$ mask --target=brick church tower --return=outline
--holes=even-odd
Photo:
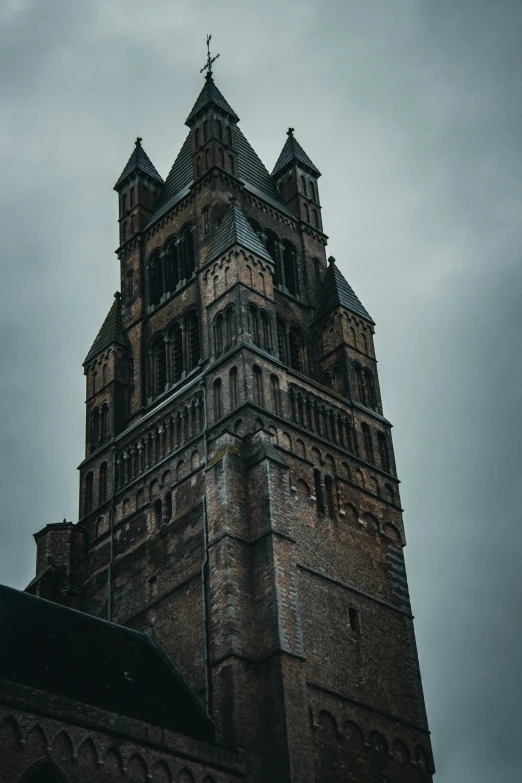
[[[218,89],[210,71],[186,122],[189,134],[164,182],[138,140],[114,190],[118,193],[121,287],[84,362],[86,382],[86,451],[80,467],[80,522],[49,525],[37,535],[37,577],[27,590],[45,599],[147,635],[174,667],[206,713],[214,745],[240,755],[244,775],[218,778],[276,783],[423,783],[432,780],[433,767],[403,555],[405,540],[390,424],[383,413],[374,347],[374,322],[330,256],[327,260],[319,194],[319,171],[290,130],[271,175],[239,129],[239,118]]]

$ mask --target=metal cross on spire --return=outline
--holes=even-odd
[[[208,34],[206,39],[207,49],[207,61],[204,67],[200,69],[200,73],[206,70],[207,71],[206,78],[210,78],[212,75],[212,65],[217,59],[220,55],[220,53],[213,57],[211,57],[210,48],[211,34]]]

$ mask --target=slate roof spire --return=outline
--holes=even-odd
[[[271,257],[234,198],[230,198],[230,205],[225,213],[214,238],[209,247],[205,263],[209,263],[219,257],[234,245],[239,245],[267,261],[274,263]]]
[[[230,106],[215,84],[212,76],[212,72],[208,71],[205,78],[205,83],[190,113],[185,122],[186,125],[191,126],[204,110],[211,106],[228,117],[228,119],[235,123],[239,122],[239,117]]]
[[[371,317],[358,298],[353,290],[340,271],[335,262],[335,258],[329,256],[329,266],[324,276],[318,291],[316,299],[314,320],[318,320],[326,316],[332,311],[339,307],[345,308],[363,317],[373,324],[374,322]]]
[[[309,171],[317,177],[321,176],[319,171],[297,141],[293,135],[295,129],[290,127],[287,132],[288,137],[272,172],[272,176],[278,175],[282,171],[295,162],[305,166]]]
[[[114,294],[114,301],[84,361],[84,365],[97,355],[108,348],[112,345],[116,344],[128,348],[129,344],[122,322],[121,313],[121,295],[119,291]]]
[[[119,190],[126,180],[136,172],[140,172],[162,184],[163,180],[157,171],[141,144],[142,138],[138,136],[135,142],[135,147],[128,161],[114,187],[115,190]]]

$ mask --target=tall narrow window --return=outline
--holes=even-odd
[[[309,209],[307,204],[303,204],[303,215],[305,222],[309,223],[310,222]]]
[[[317,228],[319,228],[319,223],[318,214],[316,209],[313,209],[312,211],[313,221],[313,225]]]
[[[284,284],[289,293],[294,296],[297,296],[299,290],[297,266],[297,255],[294,247],[289,243],[283,243],[283,268]]]
[[[276,285],[280,285],[282,282],[282,278],[280,264],[279,241],[276,235],[271,232],[267,232],[266,239],[266,247],[267,251],[273,260],[275,265],[275,281]]]
[[[208,170],[210,164],[209,151],[207,148],[205,151],[205,170]]]
[[[104,404],[101,410],[100,425],[101,439],[101,443],[108,439],[108,416],[109,410],[107,404]]]
[[[321,265],[319,259],[314,259],[314,266],[315,280],[317,286],[321,283]]]
[[[164,515],[166,519],[170,520],[172,517],[172,491],[168,491],[165,496],[165,511]]]
[[[215,325],[215,352],[218,356],[223,350],[223,316],[221,312],[216,316]]]
[[[255,364],[253,368],[254,384],[254,402],[258,405],[262,407],[264,403],[263,386],[262,370]]]
[[[133,187],[131,187],[130,192],[130,206],[131,208],[134,206],[135,202],[135,188]]]
[[[162,266],[160,257],[157,255],[152,258],[149,264],[150,299],[152,305],[158,305],[163,294],[163,281]]]
[[[170,333],[171,356],[172,362],[172,379],[174,383],[178,382],[181,378],[184,370],[183,353],[183,337],[182,328],[179,322],[176,322],[173,326]]]
[[[390,471],[390,462],[388,446],[386,437],[383,432],[379,432],[378,435],[379,453],[381,466],[383,470],[389,473]]]
[[[153,346],[152,353],[152,369],[151,386],[152,396],[156,396],[163,393],[167,382],[166,363],[166,350],[164,337],[161,334],[156,340]]]
[[[224,160],[224,152],[222,148],[218,148],[218,158],[219,166],[224,169],[225,165]]]
[[[125,215],[127,211],[127,194],[124,194],[122,197],[122,214]]]
[[[201,174],[201,158],[198,156],[196,160],[196,178],[199,178]]]
[[[200,358],[200,345],[199,318],[197,312],[193,310],[188,315],[186,321],[187,336],[188,342],[189,365],[189,369],[194,369],[198,365]]]
[[[178,250],[175,240],[172,240],[165,252],[163,257],[165,274],[165,292],[173,293],[176,289],[179,281],[179,269]]]
[[[216,120],[216,127],[217,137],[221,142],[223,139],[223,128],[222,124],[220,120]]]
[[[371,431],[369,427],[366,423],[363,423],[361,428],[362,430],[364,442],[366,461],[373,465],[374,461],[373,446],[372,440]]]
[[[91,451],[98,447],[99,440],[99,411],[96,407],[91,414],[90,440]]]
[[[314,486],[316,499],[316,503],[317,513],[323,515],[325,510],[323,494],[321,480],[321,476],[319,470],[314,469]]]
[[[261,342],[260,337],[260,329],[258,311],[255,305],[250,304],[248,309],[249,325],[249,329],[252,340],[254,344],[260,346]]]
[[[362,370],[362,368],[357,364],[354,365],[354,370],[356,378],[356,383],[357,393],[360,403],[361,401],[365,406],[367,402],[366,396],[366,392]]]
[[[315,193],[315,189],[313,183],[310,181],[309,183],[310,197],[313,201],[316,201]]]
[[[203,209],[203,222],[204,234],[206,235],[208,234],[210,230],[209,221],[209,208],[208,206]]]
[[[233,366],[229,373],[229,392],[231,408],[233,410],[237,409],[238,403],[238,372],[237,367]]]
[[[213,393],[214,415],[214,420],[217,421],[221,418],[222,414],[222,382],[220,378],[215,380],[213,387]]]
[[[286,363],[286,331],[285,324],[279,319],[277,319],[277,339],[278,357],[282,362]]]
[[[359,616],[357,610],[353,607],[349,607],[349,620],[350,628],[354,633],[358,635],[360,631]]]
[[[131,300],[134,295],[134,273],[132,269],[127,273],[126,280],[126,288],[127,300]]]
[[[271,375],[270,377],[271,397],[272,407],[274,411],[277,415],[281,415],[281,399],[279,379],[276,375]]]
[[[266,351],[271,351],[272,347],[272,340],[270,320],[268,314],[262,310],[260,315],[261,325],[261,330],[262,346]]]
[[[231,154],[228,157],[228,164],[229,170],[232,175],[235,175],[235,169],[234,158]]]
[[[227,126],[227,142],[229,147],[232,147],[233,145],[232,130],[230,126]]]
[[[195,133],[195,145],[196,149],[198,149],[200,145],[200,129],[198,128],[196,128]]]
[[[107,463],[103,462],[100,467],[99,472],[98,488],[99,496],[99,505],[103,504],[107,497]]]
[[[326,506],[329,517],[333,519],[335,518],[335,508],[334,487],[334,483],[332,477],[328,475],[324,475],[324,479]]]
[[[133,235],[135,233],[136,229],[136,220],[135,215],[132,215],[131,218],[131,235]]]
[[[208,138],[208,122],[206,119],[203,124],[203,139],[206,141]]]
[[[364,377],[366,390],[366,394],[367,404],[373,409],[375,409],[377,404],[374,381],[373,375],[370,370],[366,369],[364,371]]]
[[[160,527],[162,523],[162,499],[157,499],[154,503],[153,509],[154,517],[154,523],[156,528]]]
[[[227,309],[225,315],[226,324],[225,335],[225,347],[228,348],[235,343],[236,337],[236,327],[235,310],[234,305],[230,305]]]
[[[122,238],[124,242],[127,239],[128,235],[128,222],[124,220],[122,232]]]
[[[290,366],[295,370],[299,372],[303,372],[303,349],[302,338],[299,330],[292,326],[289,331],[289,352]]]
[[[306,196],[307,195],[306,190],[306,184],[305,177],[303,176],[300,177],[301,186],[301,190],[302,194]]]
[[[89,472],[86,477],[85,490],[85,514],[90,513],[93,509],[93,473]]]
[[[181,264],[181,277],[184,279],[188,279],[192,277],[194,270],[194,254],[193,233],[190,226],[183,231],[180,242]]]

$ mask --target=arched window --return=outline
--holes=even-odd
[[[123,223],[122,236],[124,242],[127,238],[128,236],[128,223],[129,222],[125,221]]]
[[[326,475],[324,477],[325,494],[327,511],[330,518],[334,519],[336,515],[335,512],[334,484],[332,476]]]
[[[164,515],[166,519],[171,519],[172,517],[172,491],[168,491],[165,496],[165,511]]]
[[[199,148],[200,144],[200,129],[198,128],[196,128],[195,133],[195,143],[196,149]]]
[[[281,265],[280,261],[279,242],[278,237],[273,232],[267,231],[266,234],[266,250],[274,261],[275,269],[275,285],[281,285],[282,281]]]
[[[326,371],[323,375],[323,385],[327,387],[328,388],[332,388],[332,379],[330,371]]]
[[[371,464],[375,463],[374,462],[373,445],[372,440],[371,431],[369,427],[366,423],[363,423],[361,428],[363,434],[365,453],[365,459]]]
[[[27,773],[25,773],[22,779],[23,783],[66,783],[65,779],[51,762],[46,762],[42,764],[38,763],[34,768]]]
[[[299,291],[297,265],[297,256],[295,248],[289,243],[285,242],[283,245],[283,270],[284,284],[289,293],[294,296],[297,296]]]
[[[123,194],[122,199],[122,214],[125,215],[127,211],[127,194]]]
[[[214,420],[217,421],[221,418],[222,414],[222,382],[220,377],[214,381],[213,388],[213,396],[214,416]]]
[[[108,414],[109,410],[107,404],[104,404],[101,409],[100,426],[101,442],[104,442],[108,437]]]
[[[86,477],[85,488],[85,514],[89,514],[93,509],[93,490],[94,480],[93,473],[89,472]]]
[[[99,470],[98,490],[99,496],[99,506],[106,501],[107,497],[107,463],[103,462],[100,467]]]
[[[181,278],[186,280],[192,277],[194,270],[194,249],[192,228],[189,226],[182,232],[180,240],[180,266]]]
[[[364,376],[366,391],[366,401],[369,407],[373,409],[376,409],[377,404],[374,381],[373,375],[369,369],[364,369]]]
[[[291,327],[288,334],[290,367],[299,372],[303,372],[303,345],[302,336],[299,329],[295,327]]]
[[[234,158],[231,154],[228,157],[228,164],[229,170],[232,175],[235,175],[235,169]]]
[[[224,319],[222,313],[220,313],[216,316],[214,329],[215,333],[215,352],[218,356],[223,350],[223,323]]]
[[[312,211],[313,221],[313,225],[317,228],[319,228],[319,224],[318,213],[316,209],[314,208]]]
[[[127,301],[131,300],[134,294],[134,273],[132,269],[127,273],[126,280],[126,287]]]
[[[264,404],[263,385],[262,372],[260,368],[256,365],[253,366],[254,386],[254,402],[258,405],[262,407]]]
[[[303,215],[305,222],[309,223],[310,222],[309,209],[307,204],[305,202],[303,205]]]
[[[236,339],[236,326],[235,309],[234,305],[229,305],[226,310],[225,315],[226,326],[225,327],[225,347],[228,348],[235,343]]]
[[[324,783],[340,783],[338,748],[338,734],[336,724],[334,719],[328,712],[320,712],[318,723],[319,724],[318,735],[320,754],[320,780]]]
[[[154,519],[154,523],[156,528],[160,527],[162,523],[162,499],[157,499],[154,503],[153,507]]]
[[[205,151],[205,170],[208,170],[209,166],[209,151],[207,148]]]
[[[131,234],[132,235],[135,233],[136,229],[136,220],[135,215],[132,215],[131,218],[130,226]]]
[[[310,198],[314,201],[316,201],[314,184],[310,181],[309,184]]]
[[[382,469],[390,474],[390,462],[388,446],[386,436],[383,432],[378,432],[378,440],[380,461]]]
[[[354,364],[354,369],[356,380],[356,384],[357,394],[359,401],[366,405],[367,401],[366,396],[366,392],[362,370],[361,366],[357,364]]]
[[[318,514],[323,515],[325,510],[324,500],[322,488],[321,477],[320,473],[318,469],[314,469],[314,485],[316,500],[316,509]]]
[[[268,315],[265,311],[261,311],[260,315],[261,327],[261,336],[262,346],[266,351],[271,351],[272,347],[272,339],[270,319]]]
[[[91,416],[90,437],[90,445],[91,451],[98,447],[99,441],[99,411],[96,407],[92,412]]]
[[[133,187],[131,187],[130,192],[130,206],[131,208],[134,206],[135,202],[135,188]]]
[[[248,307],[249,329],[250,334],[251,338],[255,345],[259,346],[261,345],[260,332],[259,318],[258,311],[256,306],[251,303]]]
[[[227,142],[229,147],[233,147],[233,143],[232,130],[230,126],[227,126]]]
[[[170,334],[171,366],[173,384],[174,383],[178,382],[182,377],[184,369],[183,346],[183,334],[181,324],[177,322],[171,327]]]
[[[203,139],[206,141],[208,138],[208,122],[206,119],[203,124]]]
[[[278,356],[280,360],[284,363],[286,363],[286,328],[284,322],[278,318],[277,321],[277,342]]]
[[[333,390],[339,394],[342,394],[343,390],[343,382],[341,369],[339,365],[335,365],[332,371],[332,386]]]
[[[149,263],[150,300],[152,305],[158,305],[163,294],[163,277],[161,260],[159,254],[156,254]]]
[[[304,176],[301,176],[300,178],[301,186],[301,190],[302,194],[306,196],[307,195],[306,188],[306,181]]]
[[[223,128],[222,124],[220,120],[216,120],[216,125],[217,137],[221,142],[223,139]]]
[[[237,408],[238,402],[238,372],[237,367],[233,366],[229,373],[229,392],[231,408],[233,410]]]
[[[224,160],[224,152],[222,148],[218,148],[218,158],[219,166],[224,169],[225,165]]]
[[[199,320],[198,313],[194,310],[189,312],[186,318],[186,322],[188,357],[188,366],[190,370],[194,369],[198,364],[201,357],[200,350],[200,343]]]
[[[166,352],[165,340],[162,334],[154,341],[152,349],[151,378],[151,396],[157,396],[164,393],[167,381]]]
[[[272,407],[274,411],[277,415],[281,415],[281,397],[279,380],[277,376],[272,374],[270,378],[271,397]]]
[[[209,208],[208,206],[203,209],[202,215],[203,213],[203,222],[204,234],[206,235],[208,234],[210,230],[209,217]]]
[[[169,244],[163,255],[165,275],[165,291],[171,293],[175,291],[179,282],[179,268],[178,249],[175,239],[169,243]]]

